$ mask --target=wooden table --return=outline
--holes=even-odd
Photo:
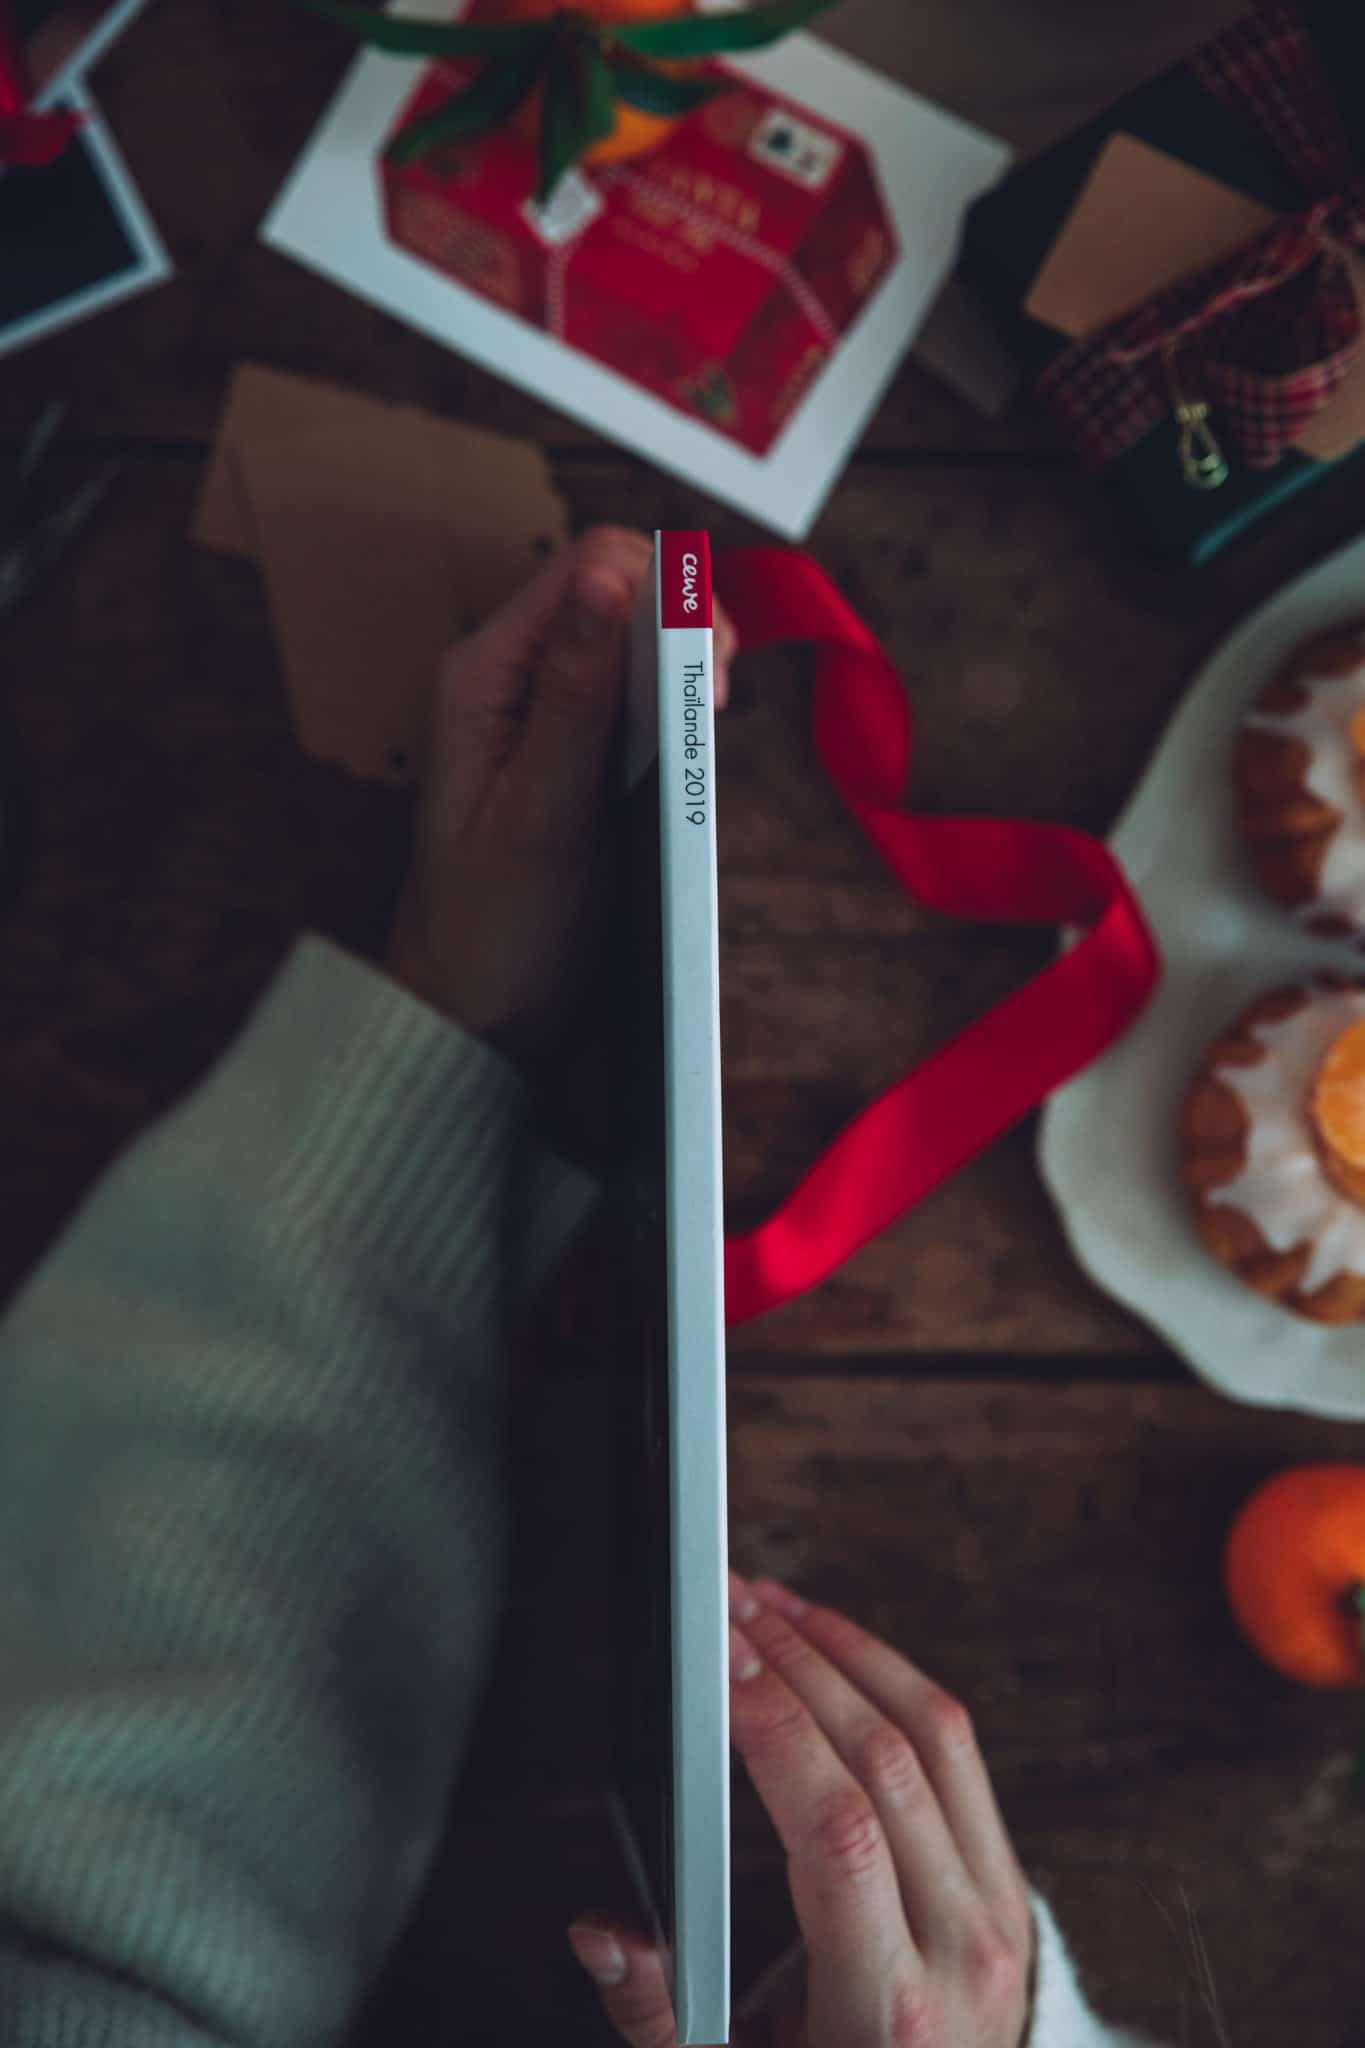
[[[1213,2041],[1188,2006],[1181,1948],[1159,1911],[1184,1893],[1199,1915],[1236,2048],[1347,2048],[1365,2038],[1365,1807],[1347,1789],[1357,1704],[1293,1690],[1260,1668],[1233,1633],[1218,1590],[1218,1550],[1231,1514],[1257,1481],[1288,1462],[1358,1454],[1357,1431],[1224,1404],[1083,1280],[1071,1262],[1020,1128],[813,1296],[737,1333],[731,1359],[735,1559],[846,1605],[903,1645],[971,1704],[1025,1859],[1056,1901],[1102,2008],[1173,2043]],[[4,366],[0,432],[11,440],[44,394],[77,401],[62,459],[74,476],[116,451],[126,465],[115,508],[4,638],[4,691],[34,778],[40,835],[35,872],[4,928],[0,1291],[17,1285],[112,1155],[205,1072],[304,926],[364,948],[381,934],[404,852],[405,803],[303,759],[292,742],[260,587],[250,567],[191,547],[188,518],[228,372],[248,356],[542,438],[577,522],[647,513],[661,524],[709,523],[721,544],[759,537],[745,522],[256,246],[255,228],[342,67],[341,45],[273,0],[180,0],[149,15],[105,68],[100,91],[180,268],[174,285]],[[1031,419],[987,427],[910,368],[889,395],[810,544],[901,663],[919,720],[914,800],[1107,828],[1196,666],[1255,600],[1356,530],[1359,484],[1333,479],[1197,576],[1139,561]],[[1039,965],[1048,938],[956,925],[907,908],[814,769],[801,665],[774,657],[742,668],[726,726],[721,799],[729,1187],[736,1225],[754,1220],[868,1094]],[[602,1399],[597,1373],[560,1364],[521,1413],[524,1553],[493,1700],[430,1894],[363,2031],[367,2042],[605,2038],[559,1936],[572,1909],[624,1895],[597,1792],[602,1743]],[[736,1810],[737,1941],[741,1973],[787,1933],[780,1856],[742,1786]]]

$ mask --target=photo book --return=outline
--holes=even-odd
[[[633,635],[612,944],[615,979],[617,1168],[612,1195],[620,1281],[613,1375],[613,1794],[616,1813],[650,1924],[671,1960],[679,2043],[724,2043],[729,2029],[729,1870],[728,1579],[725,1441],[725,1346],[713,640],[709,541],[704,532],[660,532]]]

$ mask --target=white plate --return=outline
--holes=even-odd
[[[1258,894],[1241,842],[1233,807],[1228,755],[1240,715],[1286,655],[1310,633],[1365,611],[1365,542],[1357,540],[1267,602],[1236,630],[1207,664],[1169,726],[1111,841],[1143,903],[1165,960],[1163,983],[1136,1025],[1109,1054],[1053,1097],[1042,1120],[1039,1162],[1080,1264],[1099,1285],[1152,1326],[1211,1385],[1243,1402],[1365,1420],[1365,1326],[1319,1328],[1262,1298],[1207,1257],[1194,1232],[1178,1175],[1175,1127],[1180,1101],[1208,1041],[1258,992],[1326,968],[1362,974],[1358,952],[1311,938]]]

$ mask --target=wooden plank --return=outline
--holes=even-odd
[[[378,943],[404,856],[405,802],[301,758],[290,737],[258,578],[249,564],[196,552],[186,535],[199,465],[174,456],[132,458],[107,515],[5,635],[5,682],[35,791],[41,845],[29,888],[4,925],[7,997],[0,1028],[7,1124],[26,1168],[0,1194],[0,1289],[13,1286],[106,1159],[193,1082],[228,1038],[299,928],[314,925],[361,949]],[[1052,816],[1103,829],[1196,663],[1254,598],[1330,533],[1331,483],[1311,503],[1314,515],[1195,579],[1134,563],[1092,519],[1086,495],[1058,475],[1000,470],[988,495],[961,469],[904,470],[859,463],[822,524],[817,553],[886,641],[908,677],[921,732],[913,788],[925,807]],[[802,666],[779,652],[742,665],[724,730],[721,805],[731,1189],[736,1227],[754,1221],[871,1093],[1043,963],[1050,937],[960,926],[906,906],[819,775],[810,747]],[[1030,1133],[1017,1131],[816,1294],[741,1332],[736,1355],[750,1362],[821,1355],[1071,1354],[1154,1359],[1160,1352],[1076,1275],[1032,1171]],[[675,484],[649,489],[642,466],[609,457],[558,471],[580,521],[651,506],[664,524],[704,517],[704,501]],[[742,521],[716,517],[720,540],[745,537]]]
[[[732,1545],[745,1571],[777,1573],[880,1630],[969,1703],[1023,1860],[1054,1901],[1102,2012],[1177,2048],[1214,2040],[1198,2023],[1182,2026],[1182,1955],[1149,1892],[1171,1905],[1183,1889],[1199,1918],[1236,2048],[1347,2048],[1365,2011],[1365,1955],[1357,1938],[1365,1811],[1348,1782],[1360,1717],[1353,1697],[1298,1690],[1260,1666],[1235,1634],[1218,1588],[1220,1544],[1239,1503],[1272,1471],[1294,1462],[1359,1455],[1358,1430],[1231,1406],[1190,1387],[885,1384],[842,1374],[796,1383],[776,1376],[735,1387],[731,1405]],[[428,2040],[608,2040],[560,1940],[567,1918],[587,1905],[630,1903],[599,1798],[608,1679],[605,1644],[604,1406],[594,1382],[558,1380],[527,1393],[517,1445],[522,1543],[499,1670],[441,1864],[365,2040],[400,2039],[399,2020],[423,2019]],[[791,1936],[780,1852],[746,1784],[736,1780],[736,1934],[741,1982]]]
[[[539,440],[561,458],[577,453],[595,460],[604,443],[568,413],[535,398],[254,241],[254,227],[233,228],[226,243],[196,261],[187,231],[173,236],[159,204],[154,210],[183,274],[99,318],[97,350],[84,328],[70,329],[7,361],[0,391],[0,441],[21,435],[53,392],[69,398],[68,435],[83,446],[152,441],[208,449],[236,364],[248,360],[347,386],[393,402],[414,403],[436,414]],[[1052,443],[1046,423],[1025,406],[1003,421],[984,420],[930,373],[909,360],[898,372],[867,428],[863,446],[891,460],[906,452],[987,463],[1019,459],[1048,468],[1068,460]]]
[[[1026,155],[1087,121],[1128,90],[1184,56],[1243,11],[1239,0],[1151,0],[1139,10],[1107,10],[1088,21],[1085,36],[1077,36],[1067,0],[1039,0],[1024,13],[1008,0],[971,0],[970,6],[935,0],[910,8],[892,7],[884,0],[844,0],[819,30],[827,40],[1010,142]]]

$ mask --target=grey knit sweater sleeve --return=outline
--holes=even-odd
[[[115,1165],[0,1326],[0,2045],[11,2048],[332,2048],[400,1931],[426,1873],[485,1673],[502,1581],[507,1529],[500,1459],[500,1338],[517,1293],[527,1297],[592,1202],[590,1185],[534,1145],[523,1084],[504,1062],[350,956],[314,938],[300,945],[235,1046],[201,1090]],[[1124,2048],[1088,2014],[1051,1915],[1039,1903],[1039,1996],[1028,2048]]]
[[[522,1083],[505,1063],[348,955],[305,940],[208,1084],[117,1163],[0,1327],[0,2041],[8,2048],[297,2048],[336,2041],[399,1931],[425,1873],[487,1663],[503,1571],[506,1519],[499,1463],[499,1348],[514,1273],[529,1288],[588,1205],[588,1184],[535,1155]]]

